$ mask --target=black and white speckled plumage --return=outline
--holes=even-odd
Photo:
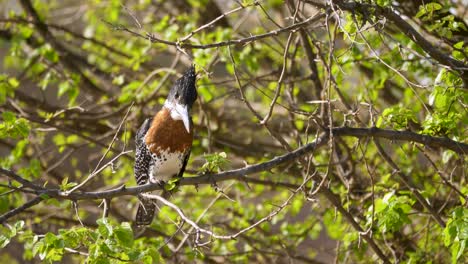
[[[135,158],[134,171],[136,179],[138,185],[142,185],[147,183],[149,179],[149,167],[153,166],[154,160],[153,160],[144,140],[146,134],[152,122],[152,118],[147,118],[143,124],[137,132],[135,139],[136,145],[136,151]]]
[[[154,161],[148,149],[144,140],[146,134],[152,122],[152,117],[146,120],[137,132],[135,139],[136,145],[136,152],[135,157],[134,170],[136,181],[138,185],[143,185],[149,182],[149,174],[152,169],[154,165]],[[139,204],[135,222],[138,225],[149,225],[153,218],[155,212],[156,206],[153,201],[144,198],[140,196],[140,204]]]

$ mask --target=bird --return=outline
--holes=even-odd
[[[189,158],[190,156],[194,133],[191,112],[192,107],[198,96],[196,88],[196,75],[195,67],[192,65],[174,84],[170,90],[163,106],[152,118],[147,118],[136,132],[135,139],[136,150],[134,168],[134,172],[137,184],[142,185],[153,183],[164,185],[167,181],[176,177],[182,177]],[[150,225],[154,217],[156,206],[155,202],[140,195],[140,199],[134,223],[138,226],[145,226]],[[163,190],[162,195],[167,196],[168,192]]]

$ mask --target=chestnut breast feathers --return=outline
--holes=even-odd
[[[192,129],[188,134],[182,121],[172,119],[169,109],[164,108],[156,114],[145,138],[145,142],[151,153],[158,155],[167,151],[172,153],[177,152],[185,153],[192,147],[193,135]]]

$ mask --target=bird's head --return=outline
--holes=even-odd
[[[174,85],[171,89],[169,93],[166,101],[164,105],[170,112],[171,116],[174,120],[182,120],[186,129],[189,134],[190,132],[190,118],[189,113],[193,104],[197,100],[196,81],[196,74],[194,66],[193,66],[185,72],[182,77],[177,80]]]

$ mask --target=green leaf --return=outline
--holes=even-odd
[[[389,6],[391,4],[391,0],[378,0],[376,1],[377,5],[384,7]]]
[[[34,257],[35,256],[38,254],[42,254],[43,251],[44,253],[45,246],[43,240],[42,240],[35,243],[32,249],[32,253]],[[40,259],[43,260],[45,256],[44,254],[44,256],[40,256]]]
[[[231,162],[227,159],[227,154],[224,152],[219,152],[221,153],[205,154],[204,157],[206,161],[205,164],[204,163],[199,171],[202,173],[206,173],[215,172],[215,171],[219,172]]]
[[[15,114],[14,113],[9,111],[6,111],[2,113],[2,117],[4,121],[4,122],[8,122],[10,123],[15,122],[16,118]]]
[[[21,26],[19,32],[20,36],[24,39],[28,39],[34,32],[34,28],[31,26],[27,25],[25,26]]]
[[[140,87],[141,83],[141,81],[133,81],[131,82],[122,88],[122,90],[121,94],[118,99],[120,103],[126,103],[131,102],[131,101],[136,99],[140,94],[135,94],[136,90]]]
[[[345,25],[342,30],[343,30],[345,37],[351,41],[354,41],[356,36],[357,28],[357,27],[352,14],[349,14],[346,16]]]
[[[12,112],[8,111],[4,111],[2,114],[3,121],[0,125],[0,138],[23,138],[28,136],[30,128],[29,123],[26,119],[22,118],[16,118],[16,115]]]
[[[466,250],[466,245],[468,242],[468,208],[458,207],[453,210],[452,214],[452,218],[449,219],[446,226],[444,230],[444,243],[446,247],[450,247],[451,251],[452,259],[452,263],[457,263],[460,258],[465,255],[464,252],[468,250]]]
[[[8,83],[11,87],[16,88],[19,86],[19,81],[15,78],[9,78],[8,81]]]
[[[438,3],[434,2],[423,5],[421,5],[419,10],[415,17],[418,18],[428,14],[429,14],[431,17],[433,12],[438,10],[442,9],[442,5]]]
[[[293,200],[291,210],[291,214],[294,216],[296,216],[301,210],[303,206],[303,199],[297,198]]]
[[[127,247],[132,247],[134,242],[134,237],[133,232],[129,223],[125,222],[123,222],[119,227],[115,228],[114,232],[117,239],[122,246]]]
[[[71,189],[72,188],[78,184],[79,183],[74,182],[70,182],[69,184],[68,179],[68,177],[65,177],[62,181],[60,187],[60,189],[64,191],[67,190]]]
[[[8,229],[4,228],[5,227],[0,227],[0,231],[2,231],[2,233],[0,236],[0,248],[3,248],[7,246],[10,242],[13,237],[17,236],[18,233],[24,228],[25,222],[21,220],[19,221],[17,221],[12,227],[8,227]]]
[[[0,248],[3,248],[7,246],[10,242],[10,238],[9,238],[4,235],[0,235]]]
[[[341,239],[345,233],[346,227],[347,229],[347,225],[346,223],[342,221],[342,217],[341,214],[335,214],[335,210],[327,210],[323,218],[323,221],[325,225],[327,232],[330,237],[331,238],[337,240]]]
[[[392,126],[396,129],[407,129],[410,122],[416,122],[415,113],[410,109],[406,108],[402,106],[393,106],[395,107],[386,108],[383,112],[377,123],[377,127],[383,127],[385,123]]]
[[[16,78],[12,77],[8,77],[8,75],[4,74],[0,74],[0,104],[6,103],[5,102],[8,97],[13,97],[14,95],[14,90],[19,86],[19,82]]]
[[[39,52],[48,60],[54,63],[58,62],[59,58],[58,53],[54,50],[50,44],[45,44],[45,45],[41,47]]]
[[[178,183],[180,179],[177,178],[169,180],[164,186],[164,189],[167,191],[175,191],[175,190],[177,187],[177,183]]]
[[[99,234],[105,238],[106,238],[112,235],[113,233],[113,228],[111,224],[109,223],[107,218],[102,218],[97,220]]]
[[[71,86],[70,82],[66,81],[61,83],[60,82],[58,89],[58,97],[60,97],[66,93],[70,88]]]
[[[44,200],[46,200],[50,198],[50,196],[46,194],[43,193],[43,194],[38,195]]]
[[[446,136],[456,132],[457,125],[461,119],[461,115],[453,113],[445,114],[435,113],[427,116],[426,120],[422,124],[424,129],[422,133],[430,135],[441,136]]]
[[[65,94],[67,94],[69,99],[68,105],[71,106],[74,104],[76,99],[79,94],[79,89],[75,83],[74,81],[70,81],[66,80],[68,81],[61,82],[58,87],[58,92],[57,94],[59,98],[61,97]]]
[[[411,210],[411,205],[415,202],[406,196],[398,196],[393,192],[388,192],[384,197],[380,199],[376,199],[375,204],[375,220],[377,220],[378,226],[381,232],[388,233],[392,233],[401,229],[403,225],[410,222],[408,215]],[[372,207],[370,207],[367,215],[368,225],[370,225],[372,218]]]

